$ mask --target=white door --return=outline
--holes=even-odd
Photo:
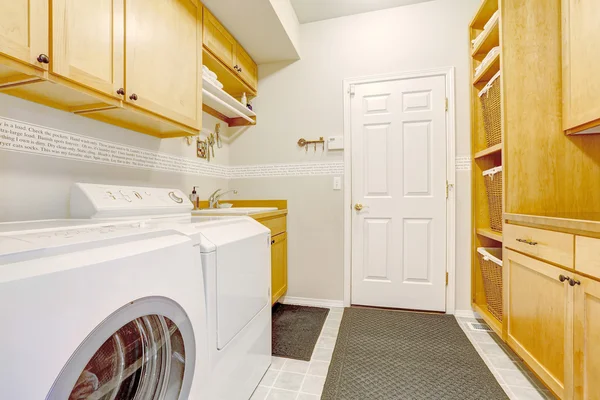
[[[352,160],[352,299],[352,304],[421,310],[446,311],[446,145],[445,76],[432,76],[353,85],[354,93],[351,99]]]

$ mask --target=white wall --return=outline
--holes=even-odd
[[[399,71],[407,71],[449,66],[456,67],[456,85],[457,155],[470,155],[469,89],[470,85],[468,24],[479,4],[480,0],[437,0],[430,2],[301,25],[300,32],[302,58],[299,62],[261,65],[259,69],[259,97],[253,102],[258,115],[258,126],[249,129],[230,145],[231,162],[238,165],[322,161],[342,161],[342,152],[306,152],[295,144],[299,138],[313,139],[322,136],[343,135],[343,79]],[[240,189],[240,198],[288,198],[290,215],[289,238],[289,296],[341,300],[343,292],[343,245],[342,192],[332,192],[332,177],[234,179],[229,186]],[[457,172],[457,219],[457,309],[470,309],[470,172]]]
[[[179,189],[190,194],[193,186],[200,185],[199,194],[204,199],[218,187],[227,188],[228,180],[167,172],[152,171],[99,164],[0,150],[0,222],[20,220],[56,218],[68,218],[68,202],[71,185],[76,182],[113,183],[128,185],[170,187]],[[0,116],[56,129],[152,150],[176,155],[197,160],[195,153],[195,143],[189,147],[183,138],[167,139],[163,140],[50,108],[6,95],[0,93]],[[216,163],[227,165],[229,161],[229,146],[225,144],[223,149],[215,149]],[[212,131],[216,122],[221,122],[223,129],[227,130],[227,125],[204,112],[203,126]]]

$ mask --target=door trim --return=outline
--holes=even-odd
[[[446,177],[449,186],[448,197],[446,204],[447,225],[446,240],[446,270],[448,274],[448,283],[446,291],[446,314],[455,314],[456,283],[455,262],[455,215],[456,211],[455,192],[455,132],[456,128],[455,105],[455,67],[442,67],[427,70],[399,72],[363,77],[343,79],[344,130],[344,294],[343,301],[345,307],[349,307],[351,303],[352,246],[352,159],[350,93],[352,85],[381,82],[393,80],[440,76],[445,77],[448,108],[446,113],[447,169]]]

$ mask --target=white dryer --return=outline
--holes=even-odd
[[[3,399],[127,399],[140,398],[172,400],[199,399],[207,398],[203,390],[207,382],[198,377],[198,372],[206,368],[205,331],[194,328],[204,325],[206,317],[203,299],[203,274],[197,267],[201,258],[191,245],[190,238],[175,230],[146,227],[143,222],[90,223],[90,221],[67,221],[58,220],[13,224],[0,224],[0,318],[3,327],[0,331],[0,386]]]
[[[149,224],[157,227],[177,229],[186,234],[199,247],[201,258],[197,269],[203,271],[205,300],[207,308],[207,326],[209,370],[208,400],[248,400],[271,364],[271,283],[270,230],[249,217],[191,217],[192,204],[181,191],[169,189],[113,186],[109,185],[77,184],[72,188],[71,203],[72,216],[79,218],[130,218],[151,217]]]

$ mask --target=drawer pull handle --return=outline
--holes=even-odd
[[[569,277],[562,274],[558,276],[560,277],[559,278],[560,282],[563,282],[569,280],[571,279]]]
[[[534,246],[538,244],[537,242],[529,240],[530,239],[522,239],[518,238],[515,240],[521,243],[524,243],[529,245]]]
[[[570,286],[581,285],[581,282],[579,280],[575,280],[571,278],[569,281]]]

